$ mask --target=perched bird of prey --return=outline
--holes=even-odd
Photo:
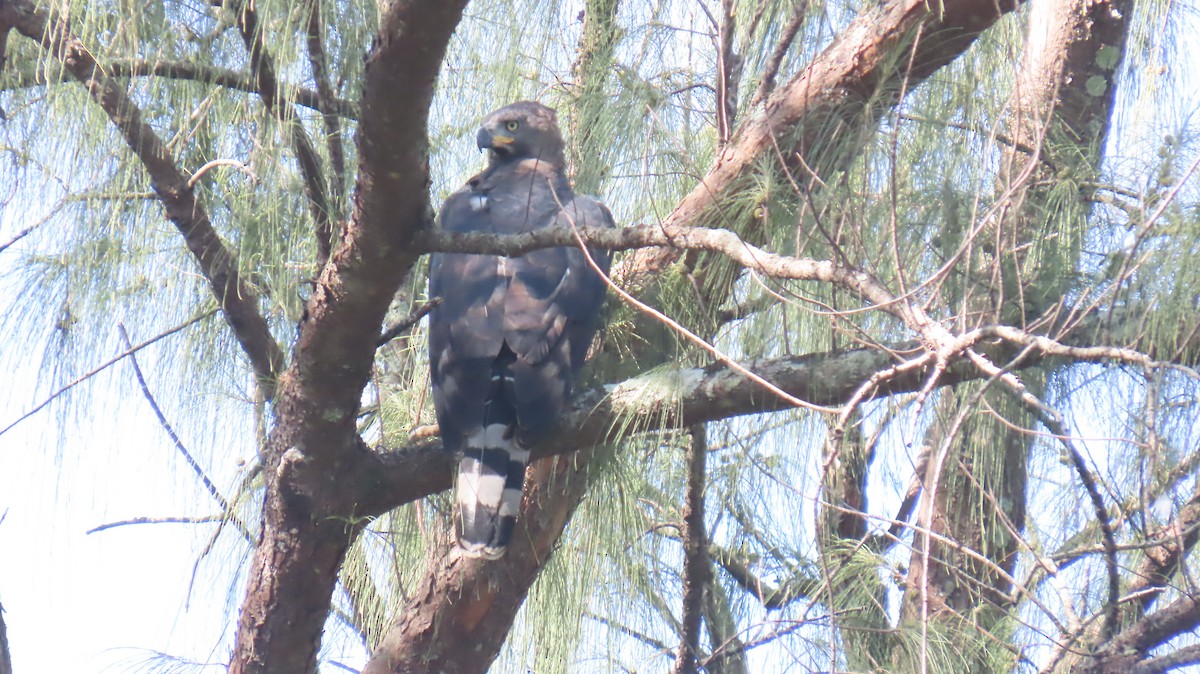
[[[443,300],[430,314],[429,343],[434,403],[445,448],[462,454],[456,486],[458,544],[468,555],[493,559],[501,556],[512,539],[530,447],[540,441],[559,416],[595,333],[606,286],[579,247],[541,249],[519,257],[461,254],[434,254],[431,261],[430,294]],[[477,134],[478,148],[488,150],[488,167],[447,198],[439,214],[440,227],[449,232],[521,233],[549,227],[614,226],[612,215],[598,200],[574,194],[565,172],[564,145],[553,110],[536,102],[521,101],[488,114]],[[590,252],[598,267],[607,275],[610,257],[603,251]]]

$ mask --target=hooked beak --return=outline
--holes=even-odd
[[[477,134],[477,146],[481,151],[488,149],[495,151],[502,151],[514,141],[513,137],[502,132],[496,132],[486,127],[481,127]]]

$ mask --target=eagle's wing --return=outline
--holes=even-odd
[[[587,256],[579,247],[539,249],[509,262],[511,279],[505,299],[504,316],[505,343],[515,354],[513,390],[522,441],[532,445],[554,422],[571,393],[572,382],[583,362],[596,330],[606,287],[604,282],[588,262],[588,255],[603,274],[608,275],[609,253],[602,250],[590,250]],[[590,197],[577,196],[561,208],[551,223],[554,227],[614,226],[612,216],[604,206]]]

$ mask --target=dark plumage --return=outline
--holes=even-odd
[[[543,438],[561,412],[594,334],[606,287],[578,248],[551,248],[512,258],[486,255],[435,254],[431,261],[430,294],[443,300],[430,314],[430,359],[435,407],[445,448],[462,454],[456,489],[458,543],[467,554],[491,558],[501,557],[511,539],[519,507],[529,447]],[[611,214],[598,200],[574,194],[566,177],[562,138],[554,111],[536,102],[522,101],[497,110],[485,119],[477,135],[478,146],[489,151],[488,167],[447,198],[439,215],[440,227],[449,232],[486,232],[510,234],[557,226],[614,226]],[[595,261],[607,274],[609,258],[605,251],[591,251]]]

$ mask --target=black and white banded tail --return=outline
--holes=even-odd
[[[496,559],[502,556],[511,541],[521,502],[524,478],[529,452],[518,445],[517,416],[512,400],[512,353],[505,347],[503,355],[494,362],[482,427],[467,436],[457,478],[456,497],[457,532],[459,545],[465,553],[471,556]]]

